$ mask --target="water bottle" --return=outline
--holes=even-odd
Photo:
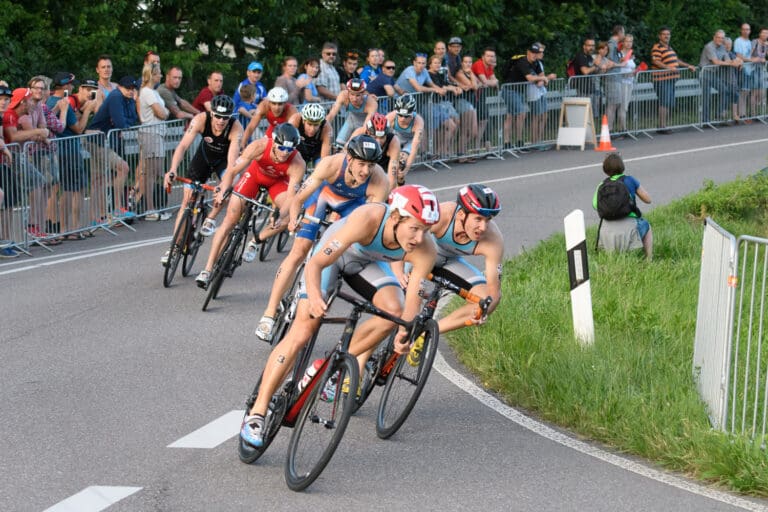
[[[322,366],[325,360],[321,359],[316,359],[312,364],[308,366],[302,379],[299,384],[298,390],[300,394],[311,381],[318,371]]]

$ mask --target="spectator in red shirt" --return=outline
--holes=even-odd
[[[198,95],[192,103],[193,107],[201,111],[211,112],[211,101],[214,96],[223,95],[223,74],[219,71],[214,71],[209,74],[207,81],[208,85],[201,90]]]
[[[486,97],[495,93],[492,89],[498,90],[499,82],[495,75],[496,59],[496,55],[495,50],[491,47],[486,47],[483,51],[482,55],[472,66],[472,71],[476,76],[479,81],[481,86],[478,90],[478,104],[479,108],[478,123],[478,140],[482,141],[488,120],[486,102]]]

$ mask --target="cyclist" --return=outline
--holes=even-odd
[[[422,186],[410,185],[393,190],[390,195],[391,204],[373,203],[360,206],[346,217],[336,222],[324,233],[304,271],[296,317],[286,335],[272,351],[266,363],[256,401],[243,422],[240,434],[244,441],[256,447],[263,446],[263,429],[269,402],[273,394],[290,371],[298,353],[319,327],[327,308],[327,294],[341,276],[356,291],[382,309],[410,321],[418,313],[421,303],[419,292],[420,279],[426,277],[435,262],[436,252],[434,238],[426,233],[439,217],[439,205],[433,192]],[[391,332],[393,323],[375,316],[367,320],[356,329],[351,342],[350,351],[356,346],[359,354],[377,344]],[[411,285],[405,290],[405,305],[403,308],[403,293],[391,268],[386,262],[404,259],[413,265]],[[403,328],[396,340],[396,349],[404,353],[408,345],[402,342],[407,333]]]
[[[267,101],[261,101],[256,108],[256,112],[252,117],[245,130],[241,144],[244,149],[251,141],[250,140],[262,119],[265,118],[269,124],[264,136],[270,138],[275,127],[280,124],[285,123],[292,116],[297,113],[297,108],[288,102],[288,93],[283,87],[275,87],[270,89],[267,95]]]
[[[424,119],[415,111],[416,101],[411,94],[406,94],[399,97],[395,100],[395,110],[387,114],[387,118],[395,133],[401,142],[400,164],[401,168],[398,172],[397,180],[397,184],[401,185],[405,182],[405,178],[412,166],[419,149],[424,129]]]
[[[378,106],[375,95],[370,94],[366,94],[366,82],[359,78],[353,78],[348,81],[345,89],[340,92],[335,101],[326,118],[327,122],[332,123],[337,114],[342,110],[346,110],[346,118],[341,128],[338,132],[335,143],[341,148],[351,136],[353,131],[364,124],[377,110]]]
[[[503,249],[503,237],[499,228],[493,219],[501,210],[500,198],[491,188],[481,184],[470,184],[462,187],[458,192],[456,201],[441,202],[440,221],[433,225],[430,230],[437,241],[438,256],[435,267],[432,272],[481,297],[491,296],[493,300],[488,309],[489,315],[497,306],[501,297],[501,283]],[[475,319],[476,304],[467,303],[441,319],[438,324],[440,333],[456,330],[470,323],[476,325],[484,323],[486,318]],[[421,339],[417,339],[409,354],[409,362],[416,366],[421,350]],[[465,256],[482,256],[485,262],[485,273],[466,261]],[[393,269],[398,276],[403,265],[393,264]],[[403,278],[400,283],[405,284],[409,278]]]
[[[256,331],[256,336],[265,341],[271,341],[273,333],[274,319],[280,299],[286,292],[298,268],[309,252],[316,238],[320,225],[306,221],[299,227],[294,224],[302,204],[307,215],[318,215],[328,207],[342,217],[346,216],[356,208],[366,202],[384,202],[389,192],[386,176],[381,168],[376,164],[381,154],[381,149],[374,138],[364,135],[352,138],[347,146],[346,151],[321,159],[317,167],[305,181],[291,203],[289,218],[293,219],[288,229],[297,231],[292,249],[278,268],[268,303]]]
[[[236,175],[248,167],[235,186],[222,226],[216,232],[205,269],[195,278],[199,287],[207,288],[210,272],[231,231],[239,220],[246,205],[246,201],[242,197],[253,199],[258,195],[260,185],[268,188],[270,197],[276,208],[282,208],[283,203],[288,205],[304,176],[305,164],[297,149],[299,142],[298,130],[292,125],[284,123],[275,127],[271,138],[261,138],[249,144],[235,163],[225,174],[214,198],[214,204],[222,202],[225,191],[229,189]],[[285,228],[288,209],[285,208],[273,226],[268,225],[258,236],[263,240]],[[252,240],[243,256],[246,261],[253,261],[257,251],[257,242]]]
[[[364,133],[375,138],[382,149],[382,155],[378,162],[381,167],[385,170],[389,179],[390,188],[395,188],[397,180],[397,174],[400,168],[400,141],[398,137],[390,128],[389,122],[385,115],[377,112],[366,122],[364,127],[359,128],[353,132],[353,137]]]
[[[303,106],[300,114],[298,113],[291,116],[288,122],[298,129],[301,139],[298,149],[308,166],[311,164],[316,165],[320,158],[330,155],[331,149],[331,136],[332,132],[331,125],[326,120],[326,112],[322,105],[315,103],[308,103]]]
[[[204,182],[214,173],[221,181],[226,169],[233,167],[238,156],[243,129],[234,116],[234,101],[227,95],[218,95],[211,100],[211,110],[196,114],[190,122],[189,126],[174,152],[169,170],[164,177],[165,186],[170,187],[187,150],[193,143],[199,134],[202,139],[188,167],[188,177],[193,180]],[[223,205],[214,205],[201,229],[201,235],[208,236],[215,230],[215,219]],[[183,199],[178,213],[173,232],[175,233],[186,206],[192,194],[192,185],[185,185]],[[161,259],[164,266],[167,262],[169,254],[168,250]]]

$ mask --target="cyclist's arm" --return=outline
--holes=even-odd
[[[492,302],[488,309],[488,314],[494,311],[500,302],[501,296],[501,280],[503,265],[503,239],[500,231],[495,222],[491,221],[488,225],[487,233],[483,240],[479,242],[475,254],[485,257],[485,275],[487,283],[487,292],[492,298]]]
[[[437,249],[435,240],[431,233],[428,232],[424,234],[424,239],[420,246],[415,249],[405,257],[404,261],[412,264],[412,268],[409,274],[408,283],[405,294],[405,305],[402,316],[403,320],[408,321],[412,320],[420,311],[422,301],[419,295],[419,290],[422,280],[425,280],[434,267],[437,255]]]
[[[366,190],[366,202],[386,202],[390,191],[390,184],[387,176],[379,165],[377,165],[372,168],[368,186]],[[395,166],[397,163],[395,160]]]
[[[280,213],[281,225],[292,209],[291,207],[295,196],[296,196],[302,181],[306,169],[306,165],[300,153],[297,153],[293,159],[287,171],[287,173],[289,180],[287,191],[286,200]]]
[[[388,169],[386,170],[388,178],[388,185],[391,189],[396,187],[397,179],[397,175],[399,167],[399,157],[401,149],[401,144],[399,139],[396,134],[390,142],[387,151],[389,159]]]
[[[414,133],[414,137],[411,146],[411,152],[407,158],[405,172],[407,172],[411,167],[417,155],[423,134],[424,126],[424,120],[420,115],[416,114],[416,118],[413,129]]]
[[[329,125],[333,120],[338,113],[342,106],[347,100],[347,95],[346,90],[342,90],[338,95],[334,104],[329,112],[326,117],[326,120]]]
[[[371,118],[378,110],[378,103],[376,99],[376,96],[372,94],[368,94],[366,101],[366,105],[364,110],[367,115],[363,125],[364,127]]]
[[[263,154],[267,141],[264,137],[254,141],[248,145],[239,157],[235,154],[234,162],[230,166],[229,162],[226,170],[223,175],[222,180],[219,186],[221,194],[225,193],[232,185],[236,176],[242,171],[249,166],[252,161],[259,155]],[[230,151],[232,151],[232,145],[230,145]]]
[[[202,130],[205,124],[205,114],[202,113],[195,116],[190,122],[189,126],[174,152],[172,158],[171,165],[164,179],[166,186],[169,186],[171,181],[171,174],[176,174],[179,166],[186,152],[195,139],[198,133],[202,133]]]
[[[321,139],[322,140],[320,156],[322,158],[329,156],[331,153],[331,148],[332,128],[330,123],[326,122],[323,127],[323,131]]]
[[[336,157],[328,157],[320,160],[311,174],[301,184],[298,191],[290,203],[289,215],[293,222],[298,216],[302,206],[307,199],[323,184],[324,180],[330,178],[334,175],[336,170],[332,162],[336,161]],[[296,226],[289,226],[291,228]]]

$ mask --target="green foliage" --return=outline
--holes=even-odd
[[[648,262],[637,253],[627,254],[595,253],[589,260],[596,340],[592,347],[583,347],[574,340],[563,234],[557,235],[505,264],[502,294],[504,298],[485,328],[459,330],[447,336],[461,361],[480,377],[484,385],[515,405],[521,406],[546,419],[624,451],[646,457],[673,469],[750,494],[768,496],[768,455],[744,441],[713,432],[691,376],[702,237],[702,210],[733,232],[754,234],[765,229],[764,215],[768,208],[768,175],[760,174],[721,185],[707,184],[700,192],[649,213],[655,241],[654,261]],[[588,231],[587,247],[594,247],[595,227]]]

